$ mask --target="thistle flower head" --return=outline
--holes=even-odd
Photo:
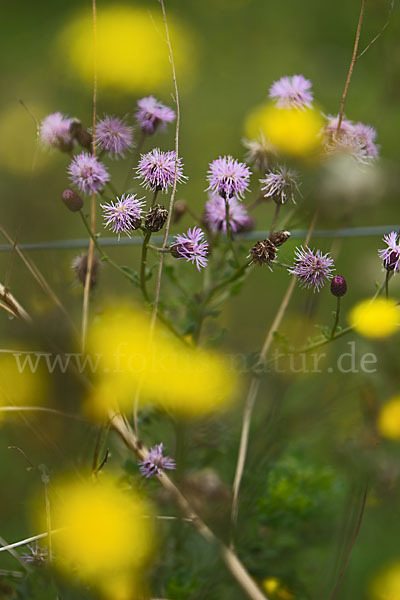
[[[276,100],[278,108],[294,108],[303,109],[306,107],[311,107],[313,96],[311,89],[312,83],[302,75],[295,75],[291,77],[287,76],[283,77],[271,85],[269,92],[269,97]]]
[[[334,260],[327,254],[324,255],[320,250],[313,251],[308,246],[296,249],[295,265],[289,271],[290,274],[296,275],[302,287],[309,288],[314,288],[314,291],[319,291],[324,285],[326,281],[332,278],[332,271],[334,268]]]
[[[229,198],[233,197],[240,198],[249,187],[249,181],[251,173],[250,169],[245,164],[234,159],[230,156],[225,156],[217,159],[210,163],[207,179],[209,183],[208,190],[212,190],[223,198]]]
[[[133,145],[132,136],[133,132],[133,128],[125,124],[124,120],[116,117],[106,115],[103,119],[98,122],[96,127],[95,140],[97,146],[108,153],[112,156],[123,156],[125,151],[130,149]]]
[[[226,200],[220,196],[210,193],[209,196],[209,200],[205,206],[205,220],[212,231],[227,231],[226,212],[226,201],[228,204],[228,210],[230,227],[233,232],[241,231],[247,226],[249,217],[245,206],[233,197]]]
[[[163,206],[159,204],[155,204],[145,215],[145,226],[147,230],[153,232],[157,232],[161,230],[167,221],[168,217],[168,210]]]
[[[142,180],[142,185],[147,189],[157,190],[166,192],[173,185],[175,177],[175,165],[176,167],[176,178],[179,183],[183,182],[186,178],[183,174],[183,165],[181,157],[176,158],[175,151],[162,152],[158,147],[145,154],[142,154],[137,169],[137,178]]]
[[[267,141],[263,133],[262,132],[258,139],[244,139],[243,144],[247,149],[246,158],[247,162],[253,164],[256,169],[263,173],[265,173],[269,166],[272,158],[276,155],[276,150],[271,142]]]
[[[77,281],[83,285],[85,285],[87,272],[88,268],[88,254],[82,254],[74,257],[71,263],[71,267],[75,274]],[[90,289],[93,289],[97,283],[99,271],[100,271],[101,262],[100,261],[96,254],[94,254],[92,264],[90,284]]]
[[[390,234],[384,235],[383,240],[387,245],[387,248],[382,249],[378,250],[378,255],[383,261],[384,267],[388,270],[392,270],[396,272],[400,272],[400,236],[397,232],[393,231]]]
[[[178,259],[184,259],[188,262],[195,264],[198,270],[207,266],[208,262],[207,258],[209,247],[208,242],[204,239],[205,235],[201,228],[195,226],[193,229],[188,229],[187,233],[175,235],[175,240],[171,247],[171,254]]]
[[[351,155],[354,159],[364,163],[369,162],[378,157],[378,148],[375,142],[377,134],[374,128],[361,122],[355,123],[346,119],[342,119],[339,131],[336,130],[339,122],[339,116],[333,116],[329,115],[322,132],[326,150],[328,154],[346,153]]]
[[[265,178],[259,180],[262,185],[261,189],[265,198],[273,198],[276,203],[281,204],[285,204],[289,199],[295,204],[295,191],[298,190],[298,185],[295,172],[294,172],[284,167],[279,167],[273,171],[272,170],[265,174]]]
[[[75,156],[67,169],[69,173],[71,182],[83,193],[96,193],[102,190],[104,186],[110,179],[109,173],[104,165],[95,157],[85,152],[82,152]]]
[[[143,132],[147,134],[153,134],[159,126],[165,127],[167,123],[173,122],[176,116],[174,111],[170,108],[162,103],[152,96],[141,98],[137,103],[139,108],[136,114],[137,121]]]
[[[142,198],[138,199],[136,194],[125,194],[118,198],[117,198],[115,203],[112,201],[100,205],[103,210],[104,222],[104,226],[109,228],[120,237],[121,232],[130,236],[131,231],[135,230],[140,226],[141,222],[142,214],[145,203]]]
[[[51,147],[59,149],[63,151],[70,151],[73,146],[73,139],[70,132],[70,126],[72,122],[72,119],[66,117],[59,112],[55,112],[45,117],[40,124],[40,136],[43,143]]]
[[[265,239],[257,242],[249,251],[249,255],[252,259],[252,263],[260,265],[266,264],[266,265],[270,266],[270,262],[276,258],[277,250],[276,246],[269,239]]]
[[[332,294],[337,297],[341,297],[345,295],[347,292],[347,283],[344,277],[339,275],[332,277],[330,289]]]
[[[159,443],[161,444],[156,445],[150,449],[145,460],[139,462],[141,472],[147,479],[153,475],[162,473],[162,471],[166,469],[171,470],[176,468],[175,462],[172,458],[163,455],[163,443]]]

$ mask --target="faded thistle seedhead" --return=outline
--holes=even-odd
[[[276,247],[280,247],[282,245],[290,238],[291,234],[289,231],[283,230],[281,231],[275,232],[271,234],[269,239]]]
[[[163,206],[159,204],[155,204],[154,207],[149,210],[145,216],[145,226],[147,230],[153,232],[157,232],[161,230],[166,222],[168,217],[168,210]]]
[[[92,143],[93,139],[91,133],[83,126],[82,122],[78,119],[72,119],[70,125],[69,130],[71,137],[77,141],[80,145],[82,147],[92,152]]]
[[[268,239],[266,239],[257,242],[249,251],[249,256],[251,256],[253,263],[260,265],[266,264],[269,266],[270,262],[276,258],[277,250],[276,246]]]
[[[72,261],[71,266],[75,273],[77,280],[83,285],[85,285],[86,278],[88,267],[88,254],[76,256]],[[90,288],[93,289],[97,283],[101,263],[99,259],[95,253],[93,259],[91,274],[90,284]]]

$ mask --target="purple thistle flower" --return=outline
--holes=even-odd
[[[272,198],[279,204],[284,204],[289,200],[295,203],[294,195],[296,190],[298,191],[298,185],[295,172],[284,167],[279,167],[274,171],[270,171],[266,173],[265,178],[259,180],[262,185],[261,189],[265,198]]]
[[[378,255],[383,261],[384,267],[388,270],[393,270],[396,272],[400,272],[400,235],[393,230],[390,234],[384,235],[383,240],[387,245],[387,248],[378,250]]]
[[[309,288],[314,288],[314,292],[320,290],[324,285],[326,281],[332,278],[331,272],[334,268],[334,261],[326,253],[325,255],[319,250],[314,251],[307,247],[296,248],[296,253],[295,264],[292,268],[288,270],[290,274],[296,275],[299,280],[302,287]]]
[[[148,478],[156,474],[162,474],[163,470],[167,469],[171,470],[176,468],[175,461],[171,458],[167,456],[163,456],[163,443],[159,443],[161,444],[156,445],[149,450],[147,456],[145,460],[139,462],[141,474]]]
[[[151,151],[142,155],[136,170],[138,174],[137,178],[142,179],[142,184],[147,189],[167,191],[169,187],[173,185],[175,177],[175,164],[177,161],[177,167],[176,172],[177,182],[181,183],[186,178],[183,174],[183,166],[182,159],[178,157],[177,160],[175,151],[162,152],[159,148],[155,148]]]
[[[77,186],[80,191],[84,193],[98,193],[110,179],[109,173],[104,165],[95,157],[85,152],[81,152],[79,155],[75,155],[67,170],[68,170],[72,183]]]
[[[171,254],[178,259],[184,259],[188,262],[195,264],[198,270],[207,266],[208,262],[207,258],[209,247],[208,242],[204,239],[205,235],[202,229],[195,226],[192,230],[189,228],[186,234],[179,234],[175,236],[175,241],[171,246]]]
[[[152,96],[141,98],[137,103],[139,107],[139,109],[136,114],[137,120],[143,132],[147,134],[153,134],[160,125],[165,128],[166,124],[174,121],[176,116],[174,111],[170,108],[162,103]]]
[[[63,151],[70,151],[73,146],[73,140],[70,131],[70,126],[72,122],[72,119],[66,117],[59,112],[56,112],[45,117],[40,124],[40,135],[42,142],[51,147],[59,149]]]
[[[128,194],[126,195],[122,195],[114,204],[113,200],[109,203],[101,204],[101,208],[103,209],[104,221],[104,226],[109,228],[120,237],[120,233],[126,233],[130,238],[130,232],[137,229],[141,223],[142,214],[145,203],[142,198],[138,199],[135,194]]]
[[[234,159],[230,156],[225,156],[217,159],[210,163],[207,178],[209,185],[207,189],[215,192],[223,198],[230,198],[234,197],[239,198],[243,196],[244,192],[248,189],[251,172],[247,165]]]
[[[327,116],[327,122],[323,130],[323,134],[325,139],[325,146],[328,153],[336,153],[340,152],[349,154],[355,159],[361,162],[365,163],[378,157],[378,148],[375,141],[377,135],[376,131],[373,127],[360,122],[356,123],[346,119],[342,120],[339,132],[337,134],[338,116]]]
[[[99,121],[96,127],[95,138],[96,145],[102,150],[106,151],[112,156],[123,156],[124,152],[132,148],[133,144],[132,138],[133,128],[125,124],[122,119],[115,117],[106,115],[103,119]]]
[[[361,122],[357,122],[354,126],[354,130],[355,136],[359,139],[361,146],[364,150],[367,158],[376,158],[378,155],[378,148],[375,142],[377,136],[377,132],[372,126],[365,124]]]
[[[205,206],[205,220],[212,231],[227,231],[225,200],[220,196],[210,193],[209,196],[209,200]],[[229,215],[230,227],[233,232],[241,231],[248,226],[249,218],[246,207],[234,197],[227,200],[229,207]]]
[[[311,89],[311,82],[302,75],[295,75],[291,77],[287,76],[283,77],[271,85],[269,92],[269,97],[277,100],[277,106],[280,108],[294,108],[303,109],[306,107],[311,107],[313,96]]]

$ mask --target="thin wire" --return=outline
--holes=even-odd
[[[384,225],[380,226],[345,228],[334,230],[325,229],[315,230],[313,237],[321,239],[326,238],[370,237],[381,235],[400,230],[400,225]],[[79,249],[88,247],[89,243],[88,238],[74,238],[76,239],[58,240],[20,244],[15,247],[21,250],[52,250]],[[143,241],[140,237],[119,239],[115,237],[98,238],[99,245],[105,247],[141,246]],[[255,241],[263,239],[270,233],[266,230],[258,230],[243,234],[237,237],[238,240],[249,241]],[[297,229],[291,231],[291,239],[304,239],[307,232],[305,229]],[[8,252],[13,251],[15,245],[7,244],[0,244],[0,252]],[[162,244],[164,237],[159,235],[157,236],[152,236],[152,241],[156,244]],[[168,243],[172,241],[173,237],[172,235],[167,238]]]

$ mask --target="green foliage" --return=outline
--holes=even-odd
[[[285,527],[300,526],[304,522],[316,517],[323,519],[337,495],[339,483],[336,475],[331,467],[310,464],[303,458],[289,454],[282,457],[274,466],[268,475],[265,484],[264,490],[258,502],[258,514],[262,523],[274,527]]]

